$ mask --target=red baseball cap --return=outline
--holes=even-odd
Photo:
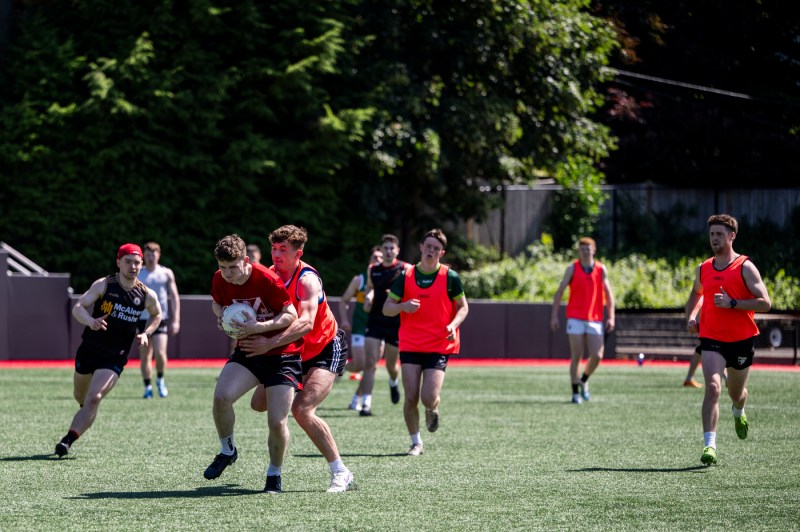
[[[126,243],[119,248],[117,255],[117,259],[119,259],[126,255],[137,255],[141,257],[143,256],[142,250],[139,245],[132,243]]]

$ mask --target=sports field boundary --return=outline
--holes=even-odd
[[[465,358],[451,357],[447,366],[455,367],[459,366],[474,367],[491,366],[556,367],[569,365],[569,359],[492,358]],[[74,364],[74,359],[30,359],[28,360],[0,360],[0,370],[9,369],[46,369],[71,368]],[[212,359],[169,359],[168,368],[221,368],[227,360],[222,358]],[[800,366],[795,365],[755,363],[751,366],[754,370],[762,371],[766,370],[775,371],[800,371]],[[647,366],[668,367],[687,366],[687,361],[649,360],[643,364]],[[616,366],[634,366],[638,364],[635,360],[616,359],[602,360],[601,365]],[[130,359],[129,363],[134,362],[138,363],[138,359]],[[382,360],[378,365],[384,365]]]

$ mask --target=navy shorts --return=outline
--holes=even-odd
[[[338,329],[336,335],[323,349],[317,356],[308,360],[302,362],[302,375],[307,375],[310,370],[315,367],[325,369],[338,375],[342,376],[349,352],[349,348],[346,338],[346,334],[342,329]]]
[[[232,354],[226,364],[235,363],[239,364],[247,369],[266,387],[281,385],[291,386],[296,390],[300,387],[302,366],[300,354],[289,354],[285,355],[275,354],[256,356],[247,358],[246,353],[237,347]]]
[[[430,369],[445,371],[449,360],[449,355],[434,353],[406,352],[403,351],[399,352],[401,364],[421,365],[423,370]]]
[[[383,319],[370,315],[365,331],[365,336],[368,338],[374,338],[385,341],[386,344],[398,346],[399,321]]]
[[[700,346],[703,351],[711,351],[716,352],[723,356],[726,362],[726,366],[738,370],[742,370],[752,365],[754,356],[754,337],[752,337],[741,341],[733,342],[723,342],[716,340],[705,338],[700,338],[701,345]]]
[[[113,371],[120,376],[128,360],[128,350],[111,350],[103,348],[99,348],[83,342],[79,347],[76,353],[75,366],[76,373],[84,375],[92,374],[99,369],[108,369]]]
[[[162,320],[153,335],[160,334],[168,334],[169,319],[166,320]],[[140,333],[144,332],[148,320],[137,320],[137,331]]]

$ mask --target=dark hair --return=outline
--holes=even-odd
[[[230,262],[245,258],[245,243],[236,233],[225,237],[218,241],[214,250],[214,255],[217,260],[221,262]]]
[[[708,226],[710,227],[713,225],[722,225],[726,227],[732,231],[738,234],[738,221],[733,216],[726,214],[714,214],[708,218]]]
[[[422,243],[429,237],[435,238],[437,240],[442,244],[443,249],[447,249],[447,240],[446,236],[442,230],[438,228],[434,228],[426,233],[423,238]]]
[[[398,246],[399,246],[399,241],[397,237],[395,235],[391,234],[384,234],[381,238],[381,242],[382,244],[388,241],[393,243]]]
[[[275,230],[269,235],[269,239],[272,244],[287,242],[296,250],[302,249],[307,241],[308,237],[306,229],[292,225],[284,225]]]
[[[142,247],[144,251],[148,251],[159,252],[160,254],[161,250],[160,246],[157,242],[153,241],[148,241],[144,243]]]

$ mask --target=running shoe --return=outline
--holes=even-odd
[[[408,456],[419,456],[423,454],[423,446],[420,442],[420,444],[412,444],[408,452],[407,453]]]
[[[739,439],[746,439],[748,434],[748,423],[746,415],[743,411],[742,414],[739,418],[734,415],[735,429],[736,433]]]
[[[353,410],[359,412],[363,409],[362,405],[356,402],[355,403],[351,402],[348,406],[348,410]]]
[[[368,416],[372,416],[371,408],[366,406],[363,406],[359,412],[359,415],[367,417]]]
[[[152,399],[153,397],[153,391],[151,386],[146,386],[145,389],[143,396],[144,399]]]
[[[204,477],[209,480],[218,478],[228,466],[236,462],[238,455],[238,450],[234,448],[234,452],[232,455],[218,454],[213,461],[204,472]]]
[[[717,463],[717,456],[716,449],[710,446],[706,446],[703,450],[701,457],[701,461],[704,465],[709,466]]]
[[[164,398],[168,396],[168,390],[163,379],[159,379],[157,382],[158,393],[161,398]]]
[[[581,390],[581,396],[584,401],[589,401],[590,399],[590,394],[589,390],[588,383],[582,383],[580,388]]]
[[[349,470],[345,469],[331,476],[330,486],[327,491],[329,493],[342,493],[356,488],[353,475]]]
[[[55,447],[55,453],[59,458],[64,456],[68,454],[70,447],[70,445],[62,441],[62,442],[57,443]]]
[[[391,400],[393,404],[397,404],[400,400],[400,398],[399,385],[391,385],[390,383],[390,392]]]
[[[571,402],[575,404],[581,404],[582,402],[582,397],[580,393],[573,393]]]
[[[267,493],[282,493],[282,481],[280,475],[275,475],[271,476],[267,476],[265,486],[263,491]]]
[[[683,386],[686,387],[697,388],[701,388],[704,386],[703,385],[694,379],[688,379],[683,382]]]
[[[439,425],[439,414],[437,409],[432,410],[426,409],[425,412],[426,426],[428,431],[432,433],[438,429]]]

